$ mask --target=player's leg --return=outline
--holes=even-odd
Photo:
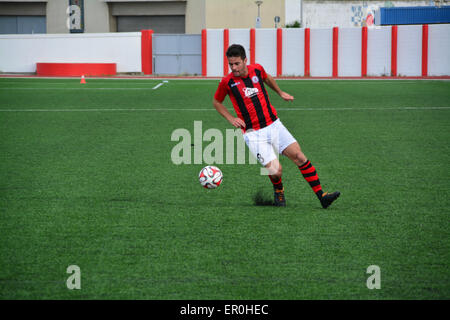
[[[267,130],[260,130],[249,132],[244,134],[244,139],[250,151],[260,163],[263,166],[267,169],[269,178],[274,188],[274,204],[277,206],[285,206],[284,191],[282,180],[282,167],[273,148],[267,135]]]
[[[278,150],[278,152],[286,156],[296,164],[299,168],[308,162],[306,157],[301,150],[300,146],[297,141],[287,129],[281,122],[282,121],[278,120],[273,123],[272,138],[273,142]],[[304,178],[307,180],[311,187],[320,200],[322,193],[320,183],[317,176],[317,181],[313,181],[313,177],[308,176]]]
[[[331,193],[323,192],[317,172],[315,168],[312,164],[306,157],[302,151],[298,142],[293,142],[287,147],[283,150],[282,154],[286,156],[297,165],[302,174],[304,178],[309,184],[313,191],[316,195],[320,201],[323,208],[326,208],[331,205],[331,203],[339,197],[340,193],[339,191]]]
[[[297,141],[295,141],[288,146],[283,150],[282,154],[286,156],[298,166],[300,166],[306,163],[307,159],[305,155],[303,153]]]
[[[282,167],[277,157],[275,159],[266,164],[265,167],[268,171],[270,179],[273,185],[274,191],[274,206],[286,206],[286,202],[284,194],[284,188],[282,182]]]
[[[298,142],[294,142],[284,149],[282,153],[297,165],[301,172],[304,178],[309,184],[313,191],[320,200],[323,193],[319,178],[315,168],[302,152]]]

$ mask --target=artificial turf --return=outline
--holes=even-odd
[[[202,121],[202,133],[210,129],[218,129],[226,140],[226,131],[234,129],[213,109],[211,101],[219,80],[171,80],[153,91],[162,80],[87,79],[87,85],[80,84],[78,79],[0,79],[0,299],[288,299],[450,299],[450,169],[450,82],[410,80],[278,80],[280,87],[295,96],[294,103],[288,103],[269,91],[271,100],[284,124],[298,140],[305,154],[315,166],[325,191],[339,190],[343,195],[325,211],[295,165],[281,156],[287,208],[255,204],[255,195],[271,201],[272,187],[268,178],[261,175],[259,165],[252,163],[240,164],[224,161],[215,164],[225,173],[222,185],[216,190],[204,190],[198,182],[198,172],[207,162],[194,163],[195,140],[194,121]],[[191,164],[174,164],[172,150],[181,141],[172,141],[173,131],[184,128],[192,135]],[[69,290],[66,285],[69,265],[78,265],[81,271],[81,290]],[[381,289],[368,289],[366,282],[371,275],[366,269],[373,264],[380,267]],[[213,141],[202,141],[200,149],[204,151]]]

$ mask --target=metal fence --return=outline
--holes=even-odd
[[[153,73],[159,75],[201,75],[202,71],[201,56],[201,35],[177,34],[153,34]]]

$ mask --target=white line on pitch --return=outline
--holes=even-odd
[[[136,108],[132,109],[128,108],[124,108],[106,109],[99,108],[97,109],[0,109],[0,112],[125,112],[146,111],[144,112],[153,111],[210,111],[216,109],[180,109],[182,108],[176,109],[171,108],[163,109],[165,108],[143,109],[138,109]]]
[[[150,88],[88,88],[84,87],[72,88],[60,88],[62,87],[56,88],[38,88],[34,87],[28,88],[24,87],[24,88],[17,87],[13,87],[11,88],[0,88],[0,90],[150,90]]]
[[[151,88],[154,90],[158,89],[159,87],[163,85],[163,84],[168,82],[169,81],[165,80],[163,81],[155,86],[156,87]]]

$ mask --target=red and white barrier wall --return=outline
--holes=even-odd
[[[47,34],[13,35],[0,35],[0,72],[29,73],[35,73],[37,63],[55,63],[55,67],[57,67],[56,63],[76,63],[81,65],[81,63],[115,63],[117,67],[117,72],[142,72],[141,51],[141,32],[134,33],[109,33],[93,34],[89,33],[79,34]]]
[[[347,77],[384,76],[450,76],[450,24],[431,25],[385,26],[373,28],[330,28],[298,29],[294,28],[282,29],[208,29],[202,31],[203,49],[203,76],[220,77],[229,72],[224,53],[228,45],[235,43],[243,45],[247,52],[248,63],[256,62],[262,64],[268,73],[275,76]]]
[[[220,77],[229,72],[229,68],[225,54],[227,47],[235,42],[243,45],[246,50],[249,63],[261,63],[272,76],[326,77],[405,76],[450,76],[450,24],[430,25],[386,26],[371,28],[323,28],[247,29],[202,29],[202,76]],[[0,73],[34,73],[38,63],[54,63],[60,69],[62,63],[72,63],[73,68],[95,64],[105,67],[112,63],[116,65],[116,73],[142,73],[150,76],[153,71],[153,62],[152,30],[143,30],[142,32],[122,33],[52,35],[48,34],[20,35],[0,35]]]

